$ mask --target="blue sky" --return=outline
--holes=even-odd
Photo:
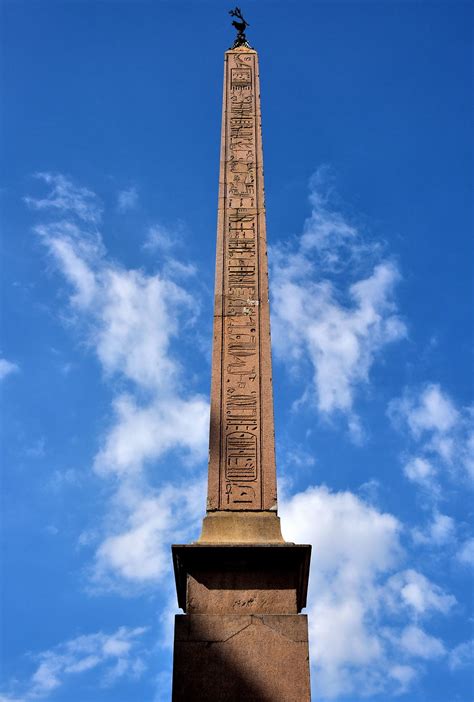
[[[17,2],[2,3],[2,269],[3,309],[0,371],[3,398],[2,667],[1,702],[103,702],[160,701],[169,700],[173,614],[177,612],[169,544],[196,539],[205,506],[208,403],[223,53],[232,41],[227,2],[86,2]],[[270,247],[275,407],[280,506],[285,538],[314,545],[309,600],[313,697],[319,699],[425,702],[472,702],[472,610],[474,437],[472,427],[472,119],[471,86],[472,5],[459,2],[249,2],[243,8],[251,25],[248,35],[260,55],[268,237]]]

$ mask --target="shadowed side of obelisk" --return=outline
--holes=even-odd
[[[234,47],[225,54],[218,212],[211,399],[209,475],[207,509],[200,538],[196,544],[172,546],[179,605],[186,614],[176,616],[173,671],[173,702],[257,700],[263,702],[308,702],[310,697],[307,617],[298,613],[305,607],[311,546],[285,543],[281,534],[277,505],[268,280],[258,53],[249,47],[244,32],[246,26],[239,9],[234,25],[239,33]]]

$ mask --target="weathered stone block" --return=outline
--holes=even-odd
[[[303,615],[233,615],[190,614],[176,616],[175,630],[172,702],[195,702],[211,700],[222,702],[309,702],[310,696],[307,617]]]

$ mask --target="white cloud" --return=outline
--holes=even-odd
[[[456,600],[414,570],[396,571],[404,556],[400,542],[401,524],[391,515],[379,511],[350,492],[334,493],[323,487],[312,487],[281,502],[280,511],[284,536],[289,541],[312,544],[314,565],[310,578],[309,606],[310,648],[317,691],[321,698],[332,698],[343,695],[393,694],[407,689],[417,674],[409,659],[419,657],[419,653],[414,651],[415,637],[408,627],[415,627],[420,616],[428,616],[435,611],[446,615]],[[430,642],[433,655],[441,650],[429,634],[423,632]],[[396,612],[398,624],[386,626]],[[401,651],[401,639],[405,645]]]
[[[121,627],[112,634],[97,633],[79,636],[33,656],[38,664],[29,681],[24,684],[21,699],[25,701],[44,698],[63,685],[73,676],[97,669],[104,684],[112,684],[120,677],[139,677],[145,668],[144,659],[148,654],[144,649],[141,639],[147,628],[135,628]],[[0,698],[6,702],[14,702],[17,698],[8,693]]]
[[[38,225],[35,230],[47,247],[51,255],[60,266],[61,271],[74,290],[70,298],[72,305],[79,310],[86,310],[92,307],[93,303],[98,296],[99,290],[97,278],[97,270],[102,261],[104,250],[101,238],[97,233],[82,229],[73,222],[64,220],[44,225]]]
[[[458,560],[462,563],[468,565],[474,566],[474,538],[471,537],[464,542],[459,549],[457,555]]]
[[[70,300],[72,307],[82,315],[81,320],[87,324],[89,344],[94,348],[105,371],[110,374],[121,374],[138,385],[151,390],[174,386],[179,366],[169,353],[170,340],[180,331],[179,323],[186,311],[193,317],[193,305],[190,295],[172,281],[159,274],[147,275],[138,270],[127,270],[107,261],[102,243],[98,235],[87,232],[70,223],[61,222],[36,227],[37,231],[73,290]]]
[[[123,213],[127,211],[132,210],[136,208],[138,203],[138,192],[136,186],[129,187],[130,188],[119,191],[117,198],[117,207],[119,212]]]
[[[295,445],[290,447],[283,449],[282,464],[285,466],[291,466],[298,470],[315,465],[316,461],[314,455],[305,450],[302,445]]]
[[[97,352],[104,369],[109,372],[121,373],[139,385],[146,388],[160,388],[173,386],[178,367],[176,362],[169,353],[170,339],[178,334],[180,315],[183,306],[191,306],[191,300],[188,294],[172,282],[158,275],[147,276],[138,271],[109,270],[105,272],[103,288],[104,293],[103,306],[100,311],[101,319],[96,341]]]
[[[401,606],[409,609],[416,617],[424,616],[433,612],[439,612],[446,615],[456,603],[456,598],[446,592],[440,587],[415,570],[410,569],[395,574],[388,580],[385,594],[392,608],[399,610]]]
[[[431,522],[425,529],[415,528],[412,532],[412,537],[415,543],[436,546],[446,545],[455,539],[456,528],[456,524],[453,518],[435,511]]]
[[[408,691],[411,685],[417,676],[417,671],[412,666],[402,665],[395,665],[389,669],[388,673],[390,677],[400,685],[394,690],[394,695],[399,695]]]
[[[404,473],[410,481],[429,487],[433,486],[433,479],[436,475],[436,471],[431,462],[423,458],[417,457],[413,457],[408,460],[404,466]]]
[[[388,414],[393,424],[400,429],[407,429],[409,437],[413,443],[412,456],[405,464],[404,471],[407,477],[412,481],[430,489],[435,497],[440,491],[440,482],[444,479],[450,477],[470,480],[474,478],[474,434],[472,428],[472,408],[457,408],[449,395],[436,383],[429,383],[420,388],[406,388],[402,397],[393,399],[388,406]]]
[[[4,380],[8,376],[13,374],[19,372],[19,366],[15,363],[8,360],[4,358],[0,358],[0,381]]]
[[[99,224],[102,214],[102,206],[96,194],[86,188],[75,185],[72,180],[63,175],[45,172],[35,173],[35,177],[50,186],[50,191],[45,198],[26,197],[25,202],[32,208],[38,210],[55,210],[60,214],[74,215],[84,222],[95,225]]]
[[[171,573],[171,563],[169,547],[170,542],[181,542],[198,535],[203,512],[205,508],[205,481],[201,479],[175,485],[169,483],[158,491],[147,489],[146,494],[128,486],[122,486],[119,505],[126,515],[125,522],[119,520],[119,529],[115,533],[113,524],[109,535],[104,539],[96,553],[94,579],[101,586],[106,583],[108,587],[123,589],[129,586],[139,586],[163,582]]]
[[[160,224],[155,224],[148,229],[144,248],[152,250],[161,250],[168,251],[173,248],[180,238],[179,234],[171,232],[168,228]]]
[[[444,656],[446,652],[444,645],[440,640],[427,634],[421,628],[412,625],[404,629],[400,638],[400,645],[403,650],[415,657],[426,659],[438,658]]]
[[[205,458],[207,451],[207,435],[209,423],[209,406],[207,400],[196,395],[187,401],[175,396],[163,396],[144,406],[140,406],[131,395],[120,395],[114,401],[114,409],[115,421],[104,439],[103,444],[94,461],[95,470],[101,474],[113,473],[120,475],[140,472],[145,463],[159,458],[168,451],[175,448],[182,448],[195,463]]]
[[[392,416],[397,416],[406,421],[413,435],[417,438],[425,432],[433,432],[439,434],[444,434],[450,431],[458,421],[459,415],[450,398],[442,392],[439,384],[427,384],[418,396],[407,394],[402,398],[391,403],[391,410]]]
[[[451,650],[449,656],[449,668],[454,671],[466,667],[471,667],[474,661],[474,638],[458,645]]]
[[[311,207],[311,214],[305,221],[300,241],[302,251],[309,253],[311,251],[316,252],[318,259],[318,264],[324,271],[337,272],[346,268],[349,264],[359,266],[362,257],[368,256],[371,260],[379,255],[380,245],[374,242],[365,241],[359,228],[347,220],[344,214],[334,207],[334,201],[337,205],[341,203],[336,192],[334,172],[327,166],[320,166],[310,179],[309,188],[309,200]]]
[[[272,251],[272,325],[274,345],[278,357],[290,365],[300,365],[309,361],[312,368],[313,389],[319,411],[327,416],[339,411],[347,415],[351,433],[356,440],[361,440],[363,433],[360,423],[353,410],[356,393],[359,387],[369,383],[371,368],[383,349],[389,344],[403,338],[406,334],[405,325],[398,315],[394,297],[395,286],[401,278],[395,263],[380,258],[377,246],[365,244],[360,232],[346,221],[342,214],[331,210],[326,197],[313,188],[310,197],[313,212],[305,224],[304,232],[292,249],[278,248]],[[349,284],[350,274],[359,272],[363,260],[369,273]],[[336,274],[345,272],[344,278]]]
[[[474,429],[472,428],[474,415],[471,407],[467,412],[467,417],[466,422],[468,425],[467,433],[465,441],[461,447],[461,460],[470,479],[474,481]]]

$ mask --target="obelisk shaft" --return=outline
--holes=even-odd
[[[218,215],[211,404],[209,478],[207,511],[261,511],[276,510],[276,485],[268,281],[258,56],[254,50],[243,47],[225,52],[225,60]]]

